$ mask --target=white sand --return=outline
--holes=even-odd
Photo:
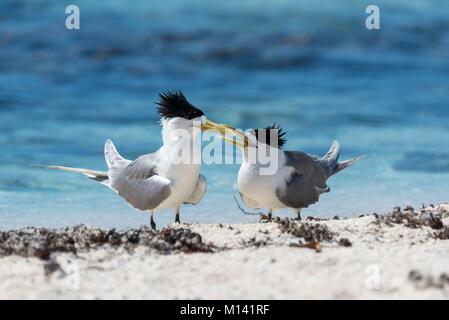
[[[46,276],[44,272],[44,262],[36,258],[25,258],[14,256],[0,258],[0,299],[74,299],[232,299],[359,299],[407,298],[418,299],[449,299],[449,282],[440,288],[409,280],[409,273],[414,269],[426,277],[438,278],[443,272],[449,274],[449,240],[436,240],[429,236],[436,231],[427,227],[413,229],[398,225],[390,226],[373,224],[375,217],[369,217],[320,222],[339,234],[338,238],[348,238],[352,243],[352,247],[341,247],[334,243],[324,244],[321,253],[307,248],[290,247],[289,243],[297,243],[298,239],[281,232],[277,224],[195,225],[183,226],[201,234],[204,240],[230,249],[214,253],[174,254],[164,255],[144,250],[130,254],[121,249],[99,249],[77,255],[62,253],[56,254],[55,259],[63,269]],[[266,246],[248,247],[243,244],[252,238],[268,242]],[[449,217],[443,219],[445,225],[449,225]]]

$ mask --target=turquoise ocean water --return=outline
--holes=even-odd
[[[103,145],[107,138],[113,139],[122,154],[131,159],[141,154],[154,151],[160,144],[158,117],[153,103],[161,90],[180,89],[213,120],[219,120],[241,128],[262,127],[276,120],[288,133],[287,149],[294,149],[320,155],[326,152],[335,138],[342,144],[342,159],[364,154],[371,155],[359,164],[330,180],[331,192],[302,214],[326,217],[336,214],[349,216],[362,213],[387,210],[396,205],[435,203],[449,200],[449,1],[376,1],[381,10],[381,29],[377,31],[365,29],[365,1],[300,1],[296,0],[202,1],[36,1],[2,0],[0,4],[0,228],[12,228],[29,225],[62,226],[83,223],[101,226],[123,228],[147,223],[149,216],[136,212],[109,190],[81,176],[35,169],[31,164],[57,164],[104,170]],[[206,165],[202,170],[209,183],[208,193],[200,205],[183,208],[182,217],[185,222],[257,222],[257,217],[243,215],[237,208],[232,197],[236,193],[237,165]],[[81,9],[81,30],[69,31],[65,28],[65,6],[76,3]],[[175,219],[172,213],[163,212],[156,216],[157,222],[162,225]]]

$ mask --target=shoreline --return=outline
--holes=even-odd
[[[449,299],[449,204],[443,204],[415,211],[410,208],[400,210],[396,209],[385,215],[366,215],[356,218],[334,219],[330,220],[316,219],[301,222],[284,218],[267,223],[251,224],[192,224],[170,225],[155,233],[147,227],[120,231],[79,226],[61,229],[28,228],[0,232],[0,299],[313,299],[386,299],[390,298],[409,299]]]

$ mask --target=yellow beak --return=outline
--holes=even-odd
[[[202,131],[211,130],[215,130],[219,132],[221,136],[221,138],[244,149],[248,144],[248,142],[246,136],[240,131],[229,125],[223,124],[219,124],[209,120],[206,120],[206,123],[201,125],[201,129]],[[236,136],[242,140],[242,142],[238,141],[233,138],[226,137],[228,136],[226,135]]]
[[[239,141],[238,141],[233,138],[225,137],[226,136],[221,136],[222,139],[231,143],[238,146],[239,147],[243,149],[245,148],[244,144]]]
[[[218,131],[221,135],[224,135],[228,133],[230,133],[226,131],[232,130],[230,126],[225,125],[216,123],[212,121],[208,120],[205,121],[207,122],[201,125],[201,130],[203,131],[210,130],[214,130]]]

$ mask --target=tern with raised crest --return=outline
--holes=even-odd
[[[134,161],[128,160],[120,155],[111,140],[106,141],[104,149],[105,159],[108,167],[108,171],[97,171],[86,169],[57,166],[47,166],[48,169],[60,170],[69,172],[80,173],[110,188],[125,200],[128,204],[137,209],[151,212],[150,224],[152,228],[156,228],[153,216],[154,212],[163,209],[173,209],[176,213],[175,222],[180,222],[180,208],[182,204],[196,204],[201,201],[206,191],[207,183],[205,177],[200,174],[200,161],[183,161],[179,159],[183,148],[190,147],[189,155],[197,154],[201,151],[200,140],[195,138],[199,132],[210,129],[224,135],[228,126],[215,123],[207,119],[203,112],[198,108],[192,105],[180,91],[160,93],[160,101],[156,103],[161,117],[162,131],[162,145],[156,152],[140,156]]]
[[[285,133],[279,125],[274,124],[265,128],[248,130],[244,133],[240,131],[233,131],[239,140],[223,137],[242,149],[243,159],[238,175],[238,188],[242,199],[246,206],[253,209],[268,209],[268,219],[272,219],[272,211],[279,209],[288,208],[293,209],[297,218],[301,220],[301,209],[306,208],[318,201],[321,195],[330,191],[327,181],[330,177],[351,166],[364,157],[362,156],[339,162],[340,150],[340,144],[335,140],[329,151],[322,157],[307,154],[303,152],[282,150],[286,142]],[[269,174],[262,171],[267,168],[267,163],[261,164],[257,157],[257,152],[260,148],[264,148],[264,152],[271,155],[270,159],[274,164],[274,168]],[[251,148],[256,152],[251,153]],[[252,153],[255,157],[251,157]]]

